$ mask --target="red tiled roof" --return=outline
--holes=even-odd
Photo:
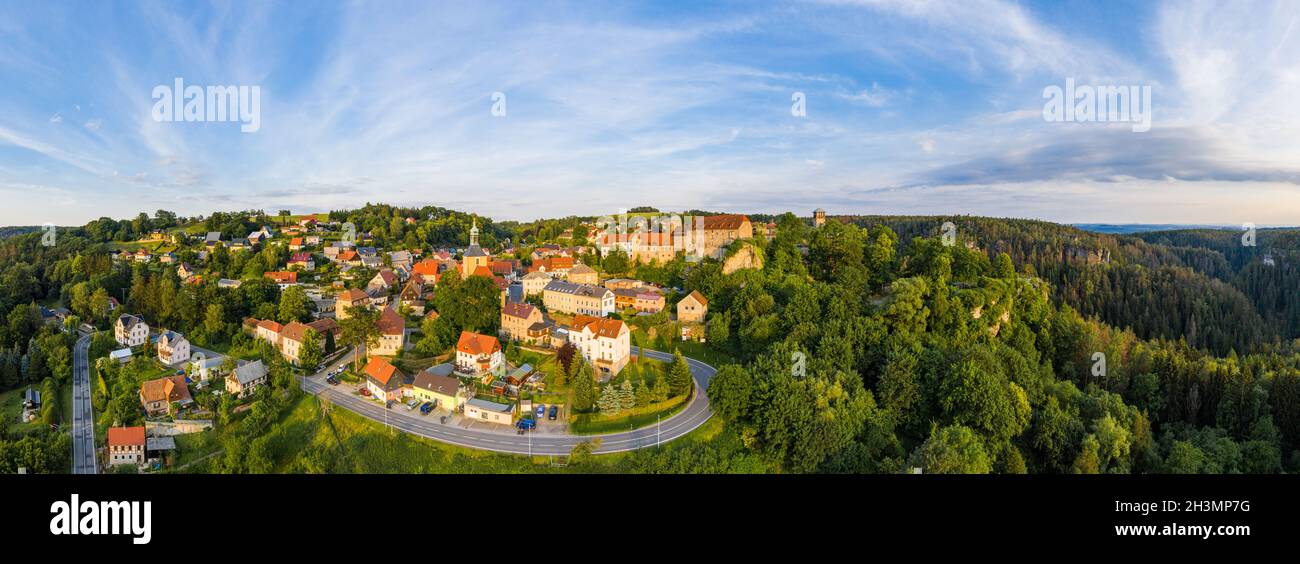
[[[703,219],[703,228],[706,230],[732,230],[740,228],[743,223],[749,222],[748,216],[737,214],[723,214],[725,215],[705,216]]]
[[[535,310],[534,306],[521,302],[511,302],[506,304],[502,311],[504,316],[506,315],[523,319],[526,319],[532,316]]]
[[[257,323],[257,327],[267,329],[275,333],[279,333],[283,330],[283,325],[273,320],[263,320]]]
[[[379,383],[382,387],[388,388],[395,375],[399,376],[398,383],[402,380],[400,371],[385,359],[380,357],[372,357],[364,369],[364,373]]]
[[[265,277],[278,283],[297,283],[297,273],[295,272],[275,271],[277,272],[269,272],[265,273]]]
[[[117,446],[133,446],[137,445],[142,446],[146,445],[145,429],[142,425],[135,427],[110,427],[107,432],[107,442],[110,447]]]
[[[399,335],[403,333],[405,328],[405,322],[400,314],[395,311],[392,306],[384,309],[379,318],[377,324],[382,334],[387,335]]]
[[[584,315],[576,315],[573,321],[572,330],[579,331],[590,328],[591,332],[599,337],[608,338],[617,338],[622,331],[624,326],[622,321],[608,318],[601,318]]]

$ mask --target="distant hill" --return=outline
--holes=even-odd
[[[1078,223],[1069,225],[1084,230],[1098,233],[1115,234],[1129,234],[1162,231],[1197,229],[1239,230],[1239,226],[1179,224],[1108,224]]]
[[[43,227],[40,226],[7,226],[3,227],[0,227],[0,239],[11,237],[16,235],[20,235],[33,232],[38,231]]]

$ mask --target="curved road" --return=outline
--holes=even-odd
[[[413,415],[404,406],[388,409],[372,400],[338,390],[323,381],[323,372],[301,380],[302,388],[309,393],[326,396],[333,405],[342,407],[378,422],[387,424],[402,431],[442,442],[470,448],[515,454],[550,455],[568,455],[574,446],[582,442],[600,438],[602,443],[595,453],[614,453],[654,446],[683,436],[706,422],[712,414],[704,391],[717,370],[711,366],[688,356],[687,360],[695,382],[692,397],[684,408],[658,425],[619,433],[584,435],[529,433],[519,436],[513,427],[487,428],[465,428],[451,422],[440,424],[437,417]],[[674,355],[646,349],[643,354],[649,358],[671,362]],[[638,351],[634,345],[632,355]],[[349,354],[340,361],[347,361]]]

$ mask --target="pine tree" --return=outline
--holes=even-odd
[[[572,380],[573,407],[575,411],[584,412],[593,409],[596,398],[595,384],[590,365],[583,361],[578,361]]]
[[[630,377],[625,377],[618,391],[618,399],[621,408],[626,410],[634,407],[636,402],[634,391]]]
[[[689,393],[691,389],[692,381],[689,366],[679,350],[674,352],[674,360],[669,372],[667,380],[671,397]]]
[[[645,379],[643,377],[638,383],[635,393],[635,405],[638,407],[646,407],[652,400],[652,392],[646,383]]]
[[[655,381],[652,388],[651,398],[653,402],[660,402],[664,401],[669,397],[670,389],[666,376],[660,375]]]
[[[611,384],[602,387],[600,397],[598,404],[599,409],[602,414],[613,415],[617,415],[621,409],[619,395],[614,386]]]

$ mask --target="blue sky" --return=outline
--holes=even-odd
[[[751,212],[956,213],[1085,222],[1297,224],[1300,216],[1300,2],[1073,2],[835,0],[780,2],[221,2],[6,2],[0,30],[0,179],[0,224],[79,224],[99,216],[126,217],[163,207],[187,215],[235,209],[319,211],[379,202],[453,207],[502,219],[604,214],[635,205]],[[1151,131],[1135,134],[1127,124],[1045,122],[1043,90],[1069,78],[1083,85],[1151,85],[1154,108]],[[233,123],[155,122],[151,91],[178,77],[191,85],[259,85],[261,129],[245,134]],[[506,116],[492,116],[492,92],[506,93]],[[806,95],[807,116],[791,116],[793,92]]]

